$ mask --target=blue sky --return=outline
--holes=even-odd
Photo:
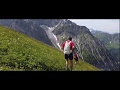
[[[120,27],[120,19],[68,19],[74,22],[78,25],[82,26],[86,26],[87,28],[97,30],[106,32],[111,34],[116,33],[120,33],[120,29],[119,31]]]

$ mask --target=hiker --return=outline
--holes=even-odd
[[[70,68],[72,72],[73,66],[73,55],[74,47],[74,43],[72,41],[72,37],[69,37],[67,41],[63,42],[62,47],[63,52],[64,50],[64,54],[66,61],[66,69],[68,72],[68,62],[70,59]]]
[[[79,59],[78,51],[74,56],[75,64],[77,64]]]

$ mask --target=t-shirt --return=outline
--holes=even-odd
[[[70,47],[70,49],[73,50],[74,44],[71,40]],[[62,45],[63,50],[66,42],[66,41],[62,44]],[[67,41],[70,42],[70,40]]]

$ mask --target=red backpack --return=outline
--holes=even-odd
[[[76,53],[74,56],[74,59],[78,58]]]

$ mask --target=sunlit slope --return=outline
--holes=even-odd
[[[65,61],[64,56],[62,52],[52,47],[38,41],[25,35],[15,31],[9,28],[8,28],[1,26],[0,27],[0,70],[3,71],[65,71]],[[80,62],[78,65],[74,65],[74,70],[77,71],[98,71],[99,69],[85,62],[81,61]]]

